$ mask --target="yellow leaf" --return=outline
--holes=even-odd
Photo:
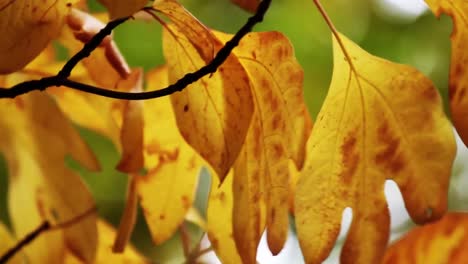
[[[0,256],[2,256],[16,244],[16,242],[12,237],[6,226],[1,222],[0,223],[0,241],[2,241],[0,244]],[[16,255],[9,260],[6,264],[21,264],[22,262],[21,256],[20,254],[22,253],[17,253],[17,255]]]
[[[137,188],[144,214],[150,229],[153,240],[158,245],[170,238],[183,221],[193,202],[200,169],[204,163],[197,153],[185,142],[177,128],[175,117],[168,96],[144,102],[145,138],[145,165],[148,174],[137,178]],[[149,73],[147,82],[150,89],[157,89],[167,86],[167,67],[161,67]]]
[[[182,91],[171,95],[172,104],[176,115],[177,123],[183,137],[213,168],[222,181],[238,156],[247,133],[253,111],[253,103],[250,90],[250,86],[247,74],[237,58],[231,55],[218,70],[217,72],[190,85]],[[180,6],[169,0],[155,6],[162,13],[173,13],[170,17],[173,21],[181,20],[173,26],[168,26],[163,35],[163,43],[164,55],[168,63],[169,75],[169,83],[175,82],[187,73],[195,71],[209,63],[215,53],[223,46],[222,42],[206,30],[198,33],[203,26]]]
[[[53,0],[10,1],[4,0],[0,2],[0,30],[2,37],[0,44],[0,74],[10,73],[21,69],[38,55],[47,45],[52,39],[58,36],[63,25],[65,15],[68,13],[70,5],[76,2],[76,0],[63,0],[59,1]]]
[[[99,241],[96,260],[91,263],[98,264],[106,264],[110,263],[115,264],[146,264],[151,262],[141,255],[132,245],[128,245],[123,253],[116,254],[112,252],[112,246],[116,233],[115,229],[109,224],[102,220],[97,221]],[[69,264],[77,264],[84,263],[78,260],[70,254],[66,254],[64,263]]]
[[[253,120],[243,148],[234,166],[232,189],[233,194],[232,225],[236,245],[244,264],[256,263],[256,259],[258,244],[265,227],[265,186],[264,182],[266,174],[266,162],[264,158],[264,154],[261,148],[263,144],[259,139],[261,133],[261,129],[258,114],[254,114]],[[226,241],[220,240],[221,245]]]
[[[340,35],[344,47],[352,60],[352,69],[336,40],[334,42],[334,70],[330,88],[307,145],[307,159],[297,185],[295,200],[296,222],[300,244],[307,263],[320,263],[328,256],[339,233],[342,213],[347,206],[353,209],[353,220],[341,256],[342,263],[378,263],[383,255],[389,233],[389,215],[384,193],[384,183],[386,179],[393,179],[400,188],[409,214],[416,223],[425,223],[439,218],[446,212],[448,183],[456,148],[452,128],[443,111],[440,96],[430,80],[416,70],[408,66],[393,63],[368,54],[344,36]]]
[[[216,254],[223,264],[235,264],[242,263],[241,258],[236,247],[233,237],[233,174],[231,171],[226,177],[221,186],[218,178],[212,176],[211,190],[208,203],[207,216],[207,235]]]
[[[255,106],[255,111],[243,150],[234,167],[234,206],[235,210],[234,221],[236,244],[244,248],[250,244],[250,250],[238,250],[243,254],[250,251],[247,263],[256,263],[255,253],[264,227],[260,225],[259,199],[266,202],[267,216],[267,238],[269,246],[274,255],[280,252],[286,240],[289,226],[288,221],[290,180],[289,160],[293,159],[298,167],[303,166],[305,144],[311,130],[311,121],[303,97],[303,71],[295,59],[292,46],[285,36],[277,32],[249,33],[234,51],[248,75],[251,85]],[[227,41],[232,36],[215,33],[218,38]],[[254,225],[250,233],[245,230],[249,221]],[[250,213],[250,217],[246,217],[242,212]],[[244,237],[254,235],[251,240]]]
[[[254,13],[257,9],[258,6],[260,2],[260,0],[231,0],[231,1],[243,9],[250,12]]]
[[[459,264],[466,263],[468,256],[466,249],[468,246],[468,215],[465,213],[452,212],[447,214],[439,221],[420,227],[415,228],[401,238],[389,247],[385,253],[383,264],[403,263],[414,264],[437,264],[442,263]]]
[[[446,13],[452,17],[454,25],[451,40],[452,44],[450,73],[449,88],[449,94],[451,114],[453,123],[466,146],[468,146],[468,69],[467,65],[468,57],[468,52],[466,48],[466,44],[468,41],[468,23],[467,19],[468,15],[468,2],[464,1],[446,0],[425,0],[437,17],[442,13]]]
[[[40,92],[33,92],[10,100],[1,100],[0,107],[2,114],[0,118],[0,130],[2,134],[0,141],[0,149],[7,161],[9,173],[9,188],[8,199],[11,218],[15,232],[18,237],[23,237],[42,223],[46,219],[52,223],[65,222],[87,211],[95,206],[91,195],[79,176],[67,167],[64,161],[66,155],[70,155],[88,169],[96,170],[100,167],[92,153],[76,131],[60,111],[55,103],[47,95]],[[63,256],[64,246],[76,256],[85,261],[90,261],[94,259],[97,242],[95,216],[91,215],[73,225],[57,231],[47,233],[34,240],[25,250],[29,258],[41,263],[60,263]]]
[[[130,16],[141,9],[147,4],[148,0],[98,0],[99,2],[105,6],[106,6],[109,11],[111,19],[115,19]]]

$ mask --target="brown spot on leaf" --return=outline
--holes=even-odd
[[[377,133],[379,141],[384,145],[382,150],[376,154],[375,159],[376,164],[382,166],[392,174],[397,173],[402,170],[405,165],[405,161],[403,160],[402,155],[398,153],[398,149],[400,144],[400,140],[394,136],[391,132],[389,126],[388,128],[388,123],[384,122],[378,129]]]
[[[360,156],[356,148],[357,146],[357,139],[354,131],[353,133],[349,133],[341,147],[342,159],[343,165],[343,169],[341,175],[342,179],[346,182],[349,182],[356,171],[358,167]]]
[[[189,107],[187,103],[186,105],[184,105],[183,111],[186,112],[190,111],[189,110]]]
[[[276,217],[276,212],[275,208],[272,208],[270,212],[270,221],[273,222],[274,222],[274,221]]]
[[[160,220],[164,220],[165,219],[165,215],[164,214],[160,214],[159,217]]]
[[[208,235],[210,241],[213,248],[213,249],[217,249],[219,245],[218,241],[210,231]]]
[[[272,126],[273,130],[277,130],[281,128],[281,122],[282,124],[281,120],[282,122],[281,115],[278,113],[277,113],[273,116],[272,121]]]
[[[188,210],[190,207],[190,202],[188,196],[184,195],[181,198],[182,204],[184,208],[184,209]]]
[[[24,109],[24,102],[22,98],[20,97],[16,97],[14,100],[15,104],[17,108],[17,109],[22,110]]]
[[[218,199],[222,202],[226,201],[225,200],[225,193],[224,192],[220,192],[218,195]]]
[[[279,159],[283,156],[284,152],[284,150],[282,144],[278,143],[274,143],[276,144],[273,144],[272,149],[273,147],[273,154],[275,158],[275,159]]]

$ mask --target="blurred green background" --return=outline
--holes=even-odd
[[[397,62],[414,66],[432,79],[441,92],[446,105],[450,48],[451,21],[446,16],[438,20],[427,10],[421,14],[407,13],[384,4],[384,0],[324,0],[323,4],[339,30],[372,54]],[[295,48],[296,55],[305,72],[304,89],[306,101],[313,118],[316,116],[325,97],[331,77],[332,67],[331,33],[314,6],[312,0],[274,0],[264,22],[255,28],[256,31],[279,31],[288,36]],[[80,128],[84,138],[88,141],[100,160],[103,170],[99,173],[91,173],[81,169],[73,160],[67,160],[70,166],[80,171],[90,187],[97,202],[100,214],[112,223],[117,225],[124,205],[127,176],[117,172],[114,168],[119,158],[115,148],[108,139]],[[148,70],[164,63],[161,45],[161,26],[155,22],[151,23],[135,21],[129,21],[116,29],[114,36],[122,52],[132,67],[143,67]],[[245,22],[249,15],[226,0],[179,0],[182,4],[200,20],[210,28],[234,34]],[[183,259],[178,237],[161,246],[154,247],[141,214],[132,240],[137,247],[153,258],[162,263],[182,263]],[[0,163],[0,219],[9,224],[6,205],[7,187],[7,173],[3,159]],[[210,179],[204,176],[197,202],[201,207],[206,199],[206,188]],[[105,9],[94,1],[90,1],[90,8],[95,12]],[[192,228],[196,240],[201,233]]]

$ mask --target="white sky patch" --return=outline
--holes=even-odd
[[[401,21],[405,21],[412,22],[427,11],[428,7],[424,0],[375,0],[376,4],[378,8],[378,12],[388,18],[394,18],[398,17]]]

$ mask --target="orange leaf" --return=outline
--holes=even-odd
[[[9,172],[9,201],[10,214],[16,235],[22,237],[38,226],[46,219],[53,223],[66,221],[73,218],[94,207],[94,202],[90,193],[78,175],[67,167],[64,161],[66,155],[70,155],[88,169],[97,170],[99,166],[95,158],[88,147],[54,102],[47,95],[40,92],[32,92],[11,100],[1,100],[0,105],[0,130],[2,134],[0,141],[0,149],[7,161]],[[29,258],[41,263],[60,263],[65,246],[77,257],[88,262],[94,259],[97,242],[95,216],[91,215],[72,226],[66,228],[61,231],[47,233],[34,240],[25,250]]]
[[[38,55],[47,45],[50,41],[58,36],[62,28],[65,16],[69,10],[69,6],[76,2],[76,0],[59,1],[53,0],[36,0],[28,1],[2,0],[0,3],[0,31],[2,34],[2,40],[0,43],[0,74],[10,73],[21,69]]]
[[[465,213],[458,213],[454,212],[447,214],[439,221],[420,227],[415,228],[401,238],[389,247],[385,253],[383,264],[403,263],[422,264],[451,263],[449,264],[466,263],[468,256],[466,249],[468,246],[468,215]]]
[[[267,218],[267,233],[268,243],[273,254],[277,254],[282,248],[286,240],[289,226],[288,221],[289,208],[288,204],[291,177],[289,167],[290,159],[294,160],[298,168],[303,166],[305,143],[311,130],[311,121],[303,97],[303,71],[295,59],[292,46],[285,36],[277,32],[249,33],[234,51],[248,75],[250,81],[255,104],[255,111],[243,150],[234,167],[234,206],[235,210],[234,221],[236,244],[244,248],[250,244],[250,250],[238,250],[243,254],[250,251],[247,263],[256,263],[255,253],[264,227],[260,225],[259,199],[266,202]],[[246,222],[251,221],[254,226],[251,232],[245,232]],[[218,38],[227,41],[231,36],[215,33]],[[245,240],[244,236],[256,234],[252,239]],[[248,212],[251,217],[246,217],[242,212]]]
[[[185,142],[177,128],[175,117],[168,97],[164,97],[144,102],[145,138],[145,166],[148,171],[147,175],[137,177],[137,191],[141,201],[141,205],[155,243],[159,244],[170,238],[183,221],[185,216],[193,203],[199,172],[204,162],[194,150]],[[149,72],[147,82],[150,89],[157,89],[167,86],[167,67],[162,67]]]
[[[344,36],[339,35],[351,61],[351,65],[335,39],[334,42],[334,70],[330,88],[307,145],[307,160],[298,182],[295,199],[296,221],[300,244],[307,263],[319,263],[325,259],[332,249],[339,232],[342,213],[347,206],[353,208],[353,220],[341,256],[342,263],[378,263],[383,255],[389,233],[389,214],[383,191],[385,179],[393,179],[400,187],[408,212],[416,223],[425,223],[439,218],[446,212],[448,183],[455,154],[455,143],[452,128],[443,111],[440,96],[430,80],[411,67],[390,62],[368,54]]]
[[[468,56],[468,52],[466,48],[466,44],[468,41],[468,22],[466,18],[468,17],[468,3],[465,1],[443,0],[425,0],[438,17],[441,13],[445,13],[451,16],[453,20],[454,26],[451,38],[452,44],[450,73],[449,88],[449,93],[451,116],[458,133],[462,139],[466,146],[468,146],[468,74],[467,66]]]
[[[171,98],[179,129],[184,138],[213,168],[222,181],[238,156],[247,133],[253,111],[253,104],[248,77],[238,58],[231,55],[218,70],[217,72],[190,85],[181,92],[172,94]],[[164,32],[163,39],[164,55],[168,63],[169,75],[169,82],[172,83],[179,79],[187,73],[197,70],[211,61],[213,54],[223,46],[222,42],[205,29],[198,33],[203,26],[174,1],[168,0],[154,6],[163,13],[173,13],[170,17],[173,21],[181,21],[172,26],[168,26]]]

